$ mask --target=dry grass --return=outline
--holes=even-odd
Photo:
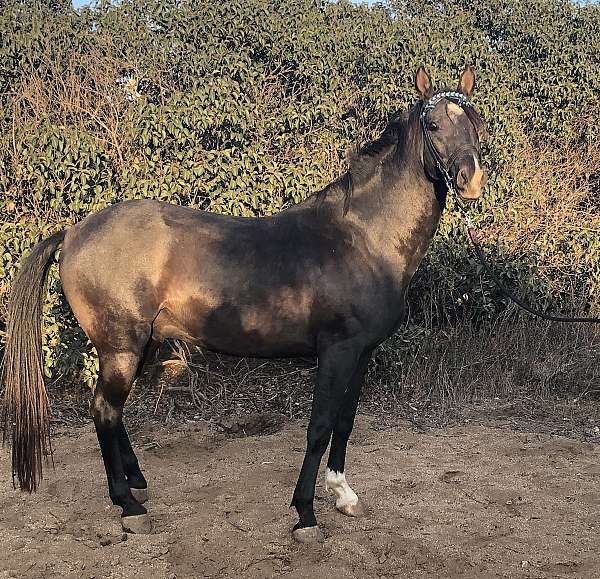
[[[51,122],[66,131],[71,130],[94,136],[112,159],[116,166],[123,167],[125,151],[124,121],[130,104],[128,100],[128,87],[114,82],[119,78],[121,68],[118,62],[94,57],[86,57],[72,56],[67,63],[46,62],[43,71],[32,70],[31,75],[23,81],[18,96],[14,99],[12,155],[14,167],[19,165],[20,144],[26,141],[30,133]]]
[[[592,255],[600,234],[600,219],[598,195],[600,168],[600,147],[598,140],[587,136],[590,132],[590,124],[600,122],[600,116],[589,111],[579,122],[575,136],[556,143],[534,143],[532,138],[523,138],[524,146],[514,154],[514,163],[510,170],[510,178],[518,193],[506,196],[503,202],[493,208],[494,221],[483,228],[483,232],[488,241],[500,240],[515,256],[537,255],[536,269],[540,277],[549,288],[562,291],[577,291],[582,278],[590,278],[591,297],[597,306],[598,296],[592,292],[600,282],[593,270],[596,257]]]
[[[374,391],[385,392],[389,408],[397,408],[407,404],[418,407],[435,405],[441,415],[465,404],[491,399],[537,399],[546,400],[556,396],[597,397],[600,393],[600,328],[588,325],[560,324],[536,320],[515,322],[505,317],[490,326],[475,328],[466,324],[432,333],[419,339],[414,348],[410,342],[399,343],[399,338],[392,339],[383,346],[376,356],[376,367],[369,375]]]

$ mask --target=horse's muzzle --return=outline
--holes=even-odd
[[[476,155],[470,155],[457,160],[455,172],[455,181],[458,193],[461,198],[465,200],[475,200],[479,198],[487,180],[487,172],[480,166],[479,161]]]

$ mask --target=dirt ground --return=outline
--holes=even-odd
[[[46,578],[109,578],[268,577],[281,575],[299,577],[600,577],[600,446],[545,433],[518,432],[506,427],[474,424],[419,431],[406,421],[385,428],[377,418],[360,416],[353,435],[347,468],[349,481],[370,510],[364,519],[348,519],[335,510],[333,498],[326,493],[321,472],[317,489],[316,512],[326,537],[324,543],[310,546],[296,544],[289,535],[296,515],[288,506],[302,456],[305,439],[304,421],[266,421],[261,428],[246,422],[236,429],[234,418],[224,430],[202,420],[170,427],[145,424],[131,435],[150,484],[151,497],[147,505],[155,524],[151,535],[126,535],[121,531],[117,508],[109,506],[102,463],[91,425],[64,430],[54,439],[56,471],[48,470],[41,490],[31,497],[13,490],[9,482],[9,458],[5,448],[0,456],[0,577]]]

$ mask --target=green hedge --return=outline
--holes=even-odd
[[[7,1],[0,10],[0,320],[5,314],[9,288],[21,255],[39,239],[121,199],[152,198],[237,215],[269,215],[315,191],[343,171],[346,148],[375,137],[389,117],[414,102],[413,73],[421,62],[429,68],[438,87],[453,86],[465,62],[474,64],[477,74],[476,105],[486,119],[491,136],[483,154],[492,174],[484,198],[474,210],[506,281],[518,281],[530,297],[545,306],[566,307],[572,300],[575,285],[582,309],[598,308],[600,286],[598,175],[600,5],[579,6],[563,0],[421,0],[372,6],[304,0],[164,1],[125,0],[117,4],[105,1],[75,12],[68,2]],[[435,312],[429,319],[435,325],[466,316],[482,322],[490,321],[507,305],[467,251],[456,212],[446,212],[432,251],[418,274],[412,294],[416,319],[423,320],[423,311]],[[571,152],[581,161],[563,193],[566,199],[577,189],[579,202],[563,219],[574,226],[541,242],[519,219],[526,209],[548,202],[534,178],[539,166],[538,152],[548,148],[567,151],[561,162],[568,167]],[[74,372],[83,359],[86,381],[92,381],[96,364],[59,294],[54,273],[46,323],[46,368],[56,376]],[[494,243],[496,236],[512,238],[525,234],[526,244]],[[541,274],[537,264],[551,263]]]

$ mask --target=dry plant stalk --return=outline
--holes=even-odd
[[[569,243],[575,235],[600,236],[600,215],[597,210],[597,186],[591,176],[600,174],[600,144],[578,137],[558,144],[535,145],[530,143],[515,153],[516,164],[512,168],[512,180],[526,184],[528,194],[510,197],[498,210],[502,212],[502,218],[484,230],[486,237],[500,240],[510,246],[512,254],[527,254],[537,247],[542,250],[543,262],[538,264],[538,271],[551,288],[558,272],[562,278],[561,283],[565,283],[565,278],[578,276],[588,248],[584,243]],[[564,250],[564,244],[568,244],[569,251]],[[587,124],[593,119],[586,119]]]

